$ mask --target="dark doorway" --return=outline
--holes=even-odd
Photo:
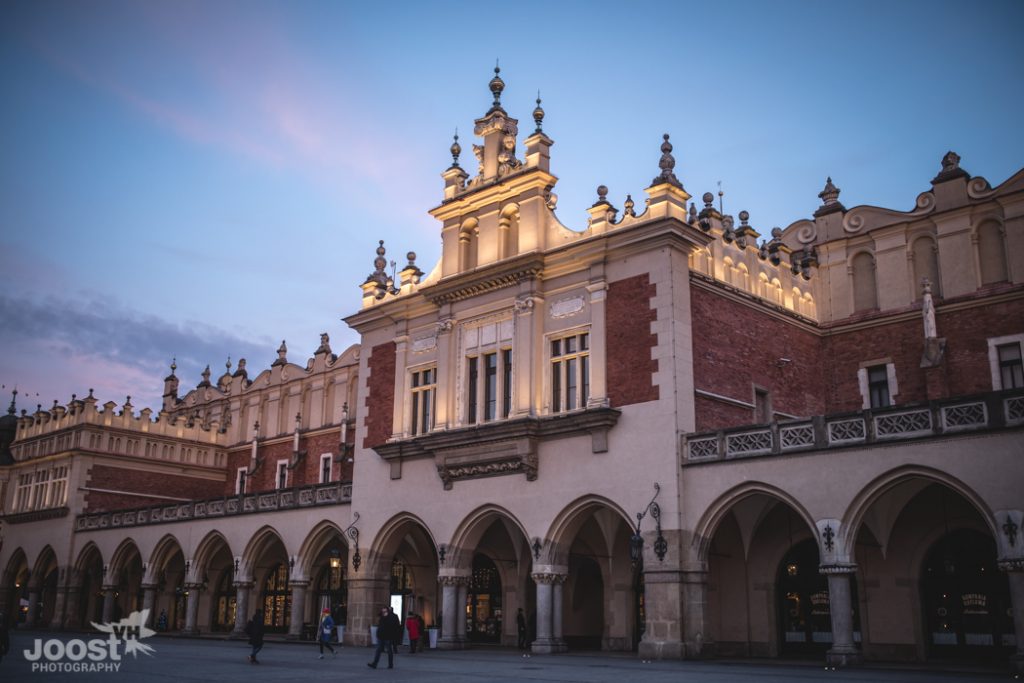
[[[472,578],[467,594],[466,615],[466,635],[469,642],[496,643],[501,642],[502,626],[502,588],[500,576],[494,563],[485,555],[479,553],[474,557]]]
[[[933,545],[925,559],[921,579],[925,634],[930,656],[938,658],[967,658],[988,659],[1009,653],[1015,643],[1014,629],[1007,577],[996,567],[996,549],[994,541],[988,536],[973,530],[961,529],[949,533]]]
[[[795,544],[784,557],[778,569],[776,587],[780,640],[780,652],[785,656],[820,656],[832,646],[831,614],[827,576],[818,573],[820,561],[817,544],[811,539]],[[851,600],[853,612],[854,641],[859,644],[861,639],[856,581],[851,579]]]

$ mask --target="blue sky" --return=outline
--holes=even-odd
[[[194,385],[207,362],[217,376],[228,359],[246,358],[251,372],[269,365],[282,338],[288,341],[290,360],[304,364],[326,330],[336,353],[358,340],[339,319],[355,311],[380,238],[392,260],[416,250],[420,267],[429,271],[440,254],[439,228],[425,212],[439,202],[452,132],[458,125],[464,150],[470,150],[472,122],[490,106],[488,83],[497,57],[507,86],[501,102],[527,133],[538,88],[543,99],[562,223],[581,230],[600,183],[618,207],[629,192],[638,200],[657,171],[661,133],[671,133],[679,178],[694,197],[723,184],[726,213],[747,209],[761,234],[812,214],[826,175],[832,175],[847,207],[867,203],[908,211],[953,148],[968,171],[1000,183],[1024,165],[1024,40],[1024,2],[818,2],[628,3],[594,2],[90,2],[16,1],[0,4],[0,283],[0,384],[21,389],[20,407],[48,406],[94,387],[99,398],[157,407],[170,358],[176,355],[183,389]]]

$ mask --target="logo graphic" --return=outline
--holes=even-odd
[[[119,672],[123,657],[130,654],[137,659],[139,652],[152,657],[154,648],[139,641],[150,637],[157,633],[145,626],[150,610],[146,609],[132,613],[127,617],[112,623],[90,623],[94,628],[107,635],[106,639],[94,638],[87,640],[73,639],[65,643],[59,639],[34,639],[34,647],[23,651],[25,658],[32,663],[32,672]]]

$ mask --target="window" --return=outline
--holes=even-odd
[[[894,397],[899,393],[895,371],[895,366],[887,360],[864,362],[858,372],[858,382],[862,398],[862,408],[868,409],[889,407],[895,403]]]
[[[758,424],[764,424],[772,421],[772,412],[771,407],[770,394],[768,390],[760,388],[755,388],[755,410],[754,421]]]
[[[277,462],[276,479],[276,489],[282,489],[287,488],[288,482],[288,472],[287,468],[288,462],[287,460],[280,460]]]
[[[40,470],[35,472],[33,485],[31,509],[39,509],[45,506],[48,490],[48,483],[50,474],[50,470]]]
[[[48,501],[46,502],[47,507],[59,507],[64,505],[66,501],[67,486],[68,466],[60,466],[52,468],[51,475],[51,481]]]
[[[237,495],[245,493],[247,474],[247,467],[238,467],[236,475],[236,479],[235,494]]]
[[[512,349],[500,349],[467,358],[466,390],[467,394],[466,420],[468,424],[474,424],[507,418],[511,411],[512,391]]]
[[[413,372],[411,381],[412,403],[412,414],[410,434],[414,436],[428,432],[433,426],[435,394],[436,394],[436,368],[431,367]]]
[[[1024,387],[1024,334],[1018,334],[988,339],[988,351],[991,373],[993,391],[1020,388]]]
[[[890,399],[888,381],[886,366],[873,366],[868,369],[868,384],[870,407],[875,408],[886,407],[890,405]]]
[[[561,412],[574,410],[585,406],[589,397],[589,333],[581,333],[575,335],[551,341],[551,400],[552,412]]]
[[[29,503],[33,476],[31,472],[19,475],[17,488],[15,494],[15,501],[14,510],[19,512],[27,510]]]
[[[332,453],[326,453],[320,456],[320,483],[329,483],[332,479]]]

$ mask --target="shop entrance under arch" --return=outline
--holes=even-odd
[[[1008,655],[1016,643],[1007,576],[997,568],[995,543],[990,537],[972,529],[960,529],[944,534],[929,550],[922,567],[921,578],[923,621],[929,656],[936,658],[959,658],[982,659]]]
[[[503,614],[501,577],[496,566],[487,556],[479,553],[474,556],[471,580],[467,593],[466,612],[466,637],[470,642],[483,643],[501,643]]]
[[[810,538],[792,546],[783,557],[776,574],[776,609],[778,618],[780,643],[779,652],[785,656],[822,655],[831,647],[833,639],[831,619],[831,608],[827,577],[819,572],[820,559],[817,543]],[[851,581],[851,599],[853,614],[854,642],[859,644],[861,640],[857,587],[856,581]]]

